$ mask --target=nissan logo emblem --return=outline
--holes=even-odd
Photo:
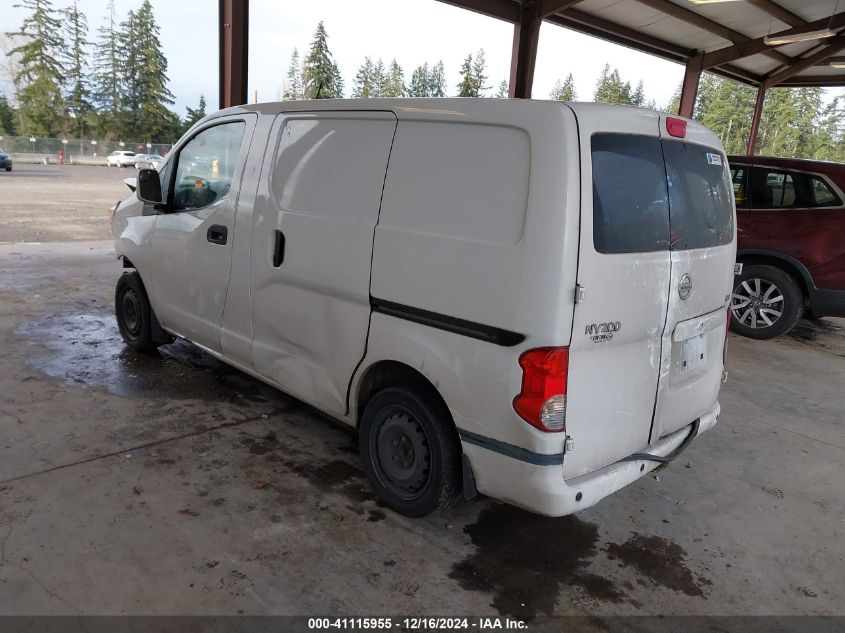
[[[692,281],[689,275],[685,273],[682,277],[678,286],[679,295],[682,300],[686,300],[690,294],[692,289]]]

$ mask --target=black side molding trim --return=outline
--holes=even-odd
[[[459,429],[459,435],[462,441],[496,452],[511,458],[526,462],[533,465],[544,466],[551,466],[562,465],[564,460],[564,453],[548,454],[538,453],[498,440]]]
[[[493,343],[497,345],[508,347],[514,346],[524,341],[526,337],[522,334],[437,313],[372,297],[370,300],[372,311],[377,312],[429,326],[473,338]]]

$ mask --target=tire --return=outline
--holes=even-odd
[[[461,490],[461,452],[460,443],[448,410],[440,398],[420,386],[387,387],[376,393],[366,405],[359,428],[359,450],[367,479],[379,498],[394,511],[409,517],[421,517],[446,508],[456,500]]]
[[[732,310],[731,329],[739,335],[760,340],[772,339],[787,333],[796,325],[804,310],[804,300],[802,291],[794,277],[780,268],[768,265],[753,265],[745,267],[734,288],[731,299]]]
[[[116,284],[115,297],[115,310],[118,327],[122,338],[127,346],[136,351],[143,352],[150,352],[155,350],[161,343],[155,341],[152,336],[153,326],[153,313],[145,289],[137,272],[128,272],[121,275]]]
[[[10,172],[12,171],[12,167],[10,166],[5,168],[6,172]]]

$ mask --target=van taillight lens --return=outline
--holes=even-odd
[[[520,355],[518,362],[523,371],[521,392],[513,401],[514,410],[526,421],[540,430],[548,432],[565,432],[566,401],[569,352],[568,348],[558,347],[544,347],[529,350]]]
[[[682,119],[671,117],[666,117],[666,127],[667,131],[672,137],[683,138],[686,136],[687,126],[687,121]]]

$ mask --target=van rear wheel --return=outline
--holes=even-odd
[[[777,267],[766,265],[753,265],[744,267],[743,272],[736,283],[731,298],[731,309],[732,313],[731,328],[738,334],[748,337],[763,340],[775,338],[788,332],[796,325],[803,311],[803,294],[795,279],[788,273]]]
[[[367,478],[379,498],[394,511],[409,517],[420,517],[448,507],[457,497],[461,489],[461,453],[460,444],[448,411],[440,399],[422,387],[387,387],[374,395],[365,407],[359,429],[359,449]]]

